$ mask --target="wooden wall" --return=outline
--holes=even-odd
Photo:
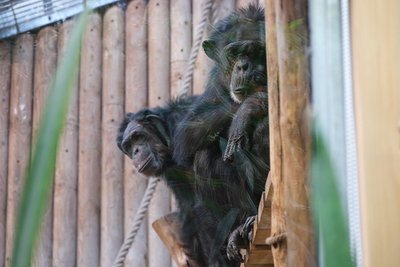
[[[363,266],[369,267],[376,266],[400,266],[400,257],[398,253],[400,246],[400,241],[393,233],[398,231],[400,224],[400,104],[400,76],[398,75],[400,67],[400,20],[396,14],[400,7],[400,2],[395,0],[382,1],[362,1],[356,0],[351,2],[351,13],[352,51],[356,124],[359,171],[360,192]]]
[[[54,178],[54,189],[43,221],[37,248],[31,265],[40,267],[53,266],[61,267],[82,266],[110,266],[133,222],[134,216],[147,184],[147,180],[135,171],[130,162],[117,148],[115,141],[118,126],[125,112],[138,110],[144,107],[162,105],[171,97],[179,94],[194,34],[200,15],[202,1],[173,0],[161,1],[131,0],[125,10],[117,5],[92,14],[82,42],[80,68],[76,76],[74,85],[75,89],[59,151]],[[34,141],[40,117],[56,66],[63,56],[74,21],[69,20],[61,24],[45,27],[35,33],[24,33],[11,40],[0,41],[0,266],[9,266],[15,227],[15,217],[25,170],[28,166],[31,146]],[[169,212],[174,205],[166,185],[159,184],[146,219],[126,260],[126,266],[173,266],[167,251],[150,226],[153,220]],[[210,67],[210,61],[201,53],[196,64],[193,93],[201,93]],[[224,17],[237,7],[256,1],[216,0],[212,19]]]

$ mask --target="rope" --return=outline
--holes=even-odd
[[[134,224],[129,234],[126,238],[123,245],[122,245],[117,257],[112,267],[122,267],[126,258],[126,257],[139,229],[146,214],[148,207],[156,188],[157,183],[159,179],[155,177],[151,177],[144,196],[142,200],[138,211],[135,216]]]
[[[156,186],[159,179],[154,177],[151,177],[144,196],[140,205],[139,209],[136,214],[133,226],[129,234],[125,239],[124,242],[119,251],[116,259],[114,263],[113,262],[113,267],[122,267],[129,251],[133,243],[137,233],[142,223],[147,211],[150,202],[155,191]],[[203,6],[201,14],[201,19],[200,23],[197,28],[194,44],[192,47],[188,64],[188,68],[185,74],[184,82],[182,87],[181,94],[183,96],[188,96],[192,78],[195,64],[201,43],[205,27],[207,23],[208,15],[212,7],[213,1],[209,0],[205,0]]]
[[[208,16],[214,2],[210,0],[204,0],[203,6],[201,14],[201,21],[197,27],[193,45],[191,51],[188,63],[188,68],[185,74],[184,80],[181,92],[181,96],[188,96],[192,80],[195,64],[201,44],[203,37],[204,32],[207,22]]]
[[[286,233],[280,233],[282,234],[277,234],[273,236],[268,237],[265,241],[266,245],[276,246],[279,243],[285,240],[286,238]]]

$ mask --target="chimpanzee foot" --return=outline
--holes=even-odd
[[[247,249],[251,240],[252,234],[253,225],[255,220],[255,216],[251,216],[246,219],[245,223],[244,223],[235,229],[230,235],[228,240],[227,249],[227,256],[230,260],[238,262],[243,262],[244,260],[240,252],[240,249]]]
[[[241,255],[240,250],[243,246],[243,241],[240,233],[241,231],[242,226],[240,226],[234,230],[230,235],[229,237],[227,246],[226,251],[228,259],[234,261],[239,262],[243,262],[244,260]]]

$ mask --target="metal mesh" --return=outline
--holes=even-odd
[[[24,32],[49,24],[59,21],[65,20],[67,18],[82,12],[85,6],[95,8],[118,1],[119,0],[0,0],[0,39],[4,38]]]

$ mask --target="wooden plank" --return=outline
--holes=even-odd
[[[170,13],[169,11],[170,1],[160,1],[150,0],[148,4],[148,34],[149,56],[149,106],[152,107],[165,104],[169,99],[170,95],[170,36],[169,32],[170,28]],[[170,193],[165,183],[160,182],[150,204],[148,214],[150,223],[169,212],[170,206]],[[170,267],[170,259],[168,251],[154,231],[149,231],[148,235],[149,249],[148,260],[149,258],[148,267],[154,267],[163,266]]]
[[[50,91],[56,68],[57,52],[57,31],[51,25],[40,30],[36,37],[35,61],[34,70],[33,106],[32,121],[32,144],[34,145],[37,138],[37,134],[40,124],[40,120]],[[52,193],[51,191],[48,201],[46,209],[43,217],[38,241],[34,253],[32,265],[40,267],[52,266],[52,238],[53,216]]]
[[[237,9],[238,8],[246,7],[251,4],[256,5],[258,5],[258,0],[237,0],[236,5],[237,5]]]
[[[16,40],[13,49],[10,101],[9,134],[9,144],[7,192],[7,219],[6,242],[6,267],[10,266],[12,253],[14,235],[16,224],[16,219],[23,181],[25,172],[29,165],[29,160],[31,141],[32,101],[33,67],[33,44],[34,46],[33,36],[29,34],[21,34]]]
[[[100,212],[101,144],[101,53],[101,44],[102,20],[99,14],[94,13],[90,15],[83,39],[81,58],[80,81],[79,110],[79,167],[78,190],[78,229],[77,260],[78,266],[100,266]]]
[[[266,28],[268,38],[266,39],[267,53],[267,66],[268,88],[269,121],[270,149],[270,178],[272,185],[273,192],[272,196],[271,213],[271,235],[275,235],[286,232],[285,209],[284,181],[282,173],[282,143],[280,129],[279,107],[280,103],[279,96],[279,80],[278,57],[277,42],[275,0],[270,1],[265,0],[265,4],[266,8],[265,12]],[[279,245],[272,246],[272,250],[275,267],[284,267],[288,266],[287,259],[287,243],[282,241]]]
[[[69,109],[66,118],[66,124],[60,141],[55,172],[54,193],[53,203],[54,207],[53,236],[53,266],[62,267],[67,267],[76,265],[77,219],[77,190],[78,168],[78,72],[70,79],[74,79]],[[65,51],[67,47],[74,24],[74,20],[70,20],[63,23],[59,28],[58,47],[58,63],[60,64],[66,55]]]
[[[124,31],[125,26],[124,21],[124,12],[119,6],[113,6],[106,11],[103,21],[103,82],[102,115],[102,175],[101,196],[102,200],[101,207],[101,266],[105,267],[112,266],[123,240],[123,155],[115,144],[116,132],[124,115]]]
[[[192,262],[189,257],[185,253],[185,247],[183,246],[181,233],[180,230],[182,226],[179,215],[178,213],[170,213],[157,220],[152,224],[153,228],[157,233],[160,238],[168,249],[170,254],[177,266],[184,267],[190,266],[197,267],[196,263]]]
[[[193,76],[193,94],[200,94],[204,91],[205,87],[208,77],[209,72],[213,64],[211,59],[208,58],[202,48],[200,48],[195,65]],[[193,15],[193,38],[195,38],[197,34],[199,24],[201,20],[201,14],[203,7],[203,1],[193,1],[193,7],[192,5]],[[204,31],[203,36],[203,41],[207,36],[211,26],[210,16],[208,22],[207,20],[207,25]]]
[[[306,0],[276,0],[275,4],[276,10],[278,59],[279,67],[279,87],[280,91],[279,102],[280,124],[282,143],[282,175],[285,180],[285,200],[288,252],[288,266],[305,266],[309,267],[316,266],[314,231],[310,212],[308,179],[311,145],[309,103],[310,88],[308,60],[308,28],[307,21],[308,13]]]
[[[147,47],[147,0],[134,0],[129,3],[126,12],[126,30],[125,45],[126,49],[125,100],[125,110],[131,112],[135,112],[147,106],[147,95],[148,91],[147,80],[148,75],[147,70],[147,62],[148,58]],[[143,176],[136,172],[131,161],[128,157],[125,157],[124,166],[124,219],[125,236],[128,234],[133,225],[135,215],[145,191],[147,184],[147,180]],[[147,243],[147,219],[145,219],[129,252],[125,261],[125,266],[147,266]]]
[[[192,43],[192,5],[191,1],[183,0],[171,0],[170,7],[170,21],[171,25],[170,29],[171,37],[171,47],[170,55],[171,53],[170,64],[171,71],[170,78],[171,86],[170,90],[171,98],[175,98],[185,93],[192,95],[192,85],[187,90],[187,92],[183,91],[183,87],[185,74],[188,68],[188,60],[190,55]],[[171,199],[171,210],[177,210],[177,204],[174,196],[172,194]],[[176,262],[172,260],[171,265],[176,267]]]
[[[351,2],[351,12],[352,52],[354,81],[356,126],[359,166],[360,195],[361,203],[361,219],[363,259],[363,266],[400,266],[400,258],[398,254],[400,247],[400,240],[392,235],[398,231],[400,223],[400,163],[400,149],[399,145],[400,129],[400,77],[398,71],[400,67],[400,35],[398,31],[400,24],[396,14],[400,8],[400,2],[393,0],[383,2],[377,1],[362,1],[356,0]]]
[[[182,94],[183,78],[188,67],[188,59],[190,55],[192,40],[192,30],[191,26],[192,22],[191,9],[191,1],[183,0],[171,0],[170,8],[171,7],[170,15],[171,27],[171,61],[170,65],[171,71],[171,97],[174,98]],[[189,88],[189,94],[192,94],[192,88]]]
[[[5,266],[6,234],[6,211],[7,181],[8,159],[8,150],[9,140],[8,136],[9,122],[9,111],[11,76],[11,46],[9,41],[0,41],[0,113],[0,187],[0,265]]]
[[[261,251],[254,250],[256,251],[252,251],[252,255],[251,256],[246,263],[247,264],[271,264],[273,263],[273,259],[271,250],[259,250]]]

